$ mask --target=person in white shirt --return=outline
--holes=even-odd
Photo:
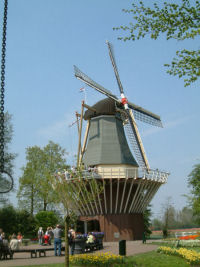
[[[19,242],[15,234],[14,235],[13,233],[12,238],[10,242],[10,249],[13,251],[19,250]]]

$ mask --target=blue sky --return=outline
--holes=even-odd
[[[72,155],[76,153],[77,135],[77,129],[68,127],[75,119],[75,111],[80,111],[81,100],[85,97],[79,90],[84,85],[74,77],[73,65],[77,65],[80,69],[97,82],[117,95],[119,94],[105,41],[109,40],[113,45],[120,76],[126,95],[130,101],[161,116],[164,128],[160,129],[138,122],[138,126],[151,167],[169,171],[170,175],[167,184],[161,187],[152,201],[154,214],[159,215],[162,203],[171,195],[176,209],[181,209],[186,203],[186,199],[181,195],[189,193],[187,185],[187,176],[191,172],[193,165],[200,162],[199,121],[200,112],[199,103],[200,91],[198,82],[185,89],[183,81],[168,75],[165,71],[164,63],[169,63],[175,54],[176,50],[184,48],[198,48],[198,40],[181,42],[173,40],[166,41],[163,37],[155,41],[146,38],[135,42],[123,42],[116,39],[121,33],[112,29],[116,26],[128,24],[131,20],[131,16],[123,13],[121,8],[131,8],[131,1],[113,0],[105,1],[83,0],[75,0],[71,1],[61,0],[57,1],[53,0],[10,0],[8,11],[7,59],[6,64],[6,108],[13,116],[14,136],[11,150],[18,154],[14,176],[16,184],[21,173],[20,169],[25,163],[25,148],[36,145],[43,147],[51,140],[59,144],[69,152],[67,159],[68,163],[72,163]],[[86,88],[87,102],[90,106],[103,97],[91,88]],[[16,203],[14,195],[11,200]]]

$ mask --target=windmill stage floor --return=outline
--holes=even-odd
[[[54,255],[54,251],[47,251],[46,253],[46,257],[31,258],[29,253],[15,253],[12,260],[1,260],[0,263],[0,267],[15,266],[37,265],[44,264],[63,263],[64,261],[64,256],[56,257]],[[155,250],[158,246],[157,245],[147,244],[142,244],[142,241],[127,241],[126,244],[126,252],[127,256],[134,255],[151,251]],[[104,247],[102,250],[94,251],[93,254],[105,253],[106,252],[112,253],[118,255],[119,251],[119,246],[118,242],[105,242],[103,243]],[[23,247],[25,246],[21,246],[21,249],[34,249],[41,248],[41,246],[36,244]],[[153,241],[147,241],[147,243],[151,243]],[[53,244],[52,246],[48,246],[48,248],[53,247]]]

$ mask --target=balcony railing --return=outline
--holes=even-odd
[[[115,168],[107,167],[102,167],[98,169],[96,168],[88,170],[78,171],[75,170],[63,173],[65,175],[66,179],[72,179],[83,178],[88,179],[92,178],[101,179],[127,179],[131,178],[138,179],[145,179],[162,183],[166,183],[168,178],[169,174],[168,172],[160,171],[158,169],[152,170],[154,169],[138,168],[134,168],[118,167],[120,168],[113,167]]]

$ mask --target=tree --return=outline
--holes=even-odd
[[[16,228],[15,233],[21,232],[23,236],[24,236],[27,238],[31,238],[36,236],[36,221],[35,217],[30,214],[27,210],[18,210],[17,208],[16,213]]]
[[[196,223],[196,216],[193,215],[193,210],[189,207],[183,207],[183,209],[181,211],[177,212],[177,228],[189,228],[198,227],[198,223]]]
[[[182,0],[182,3],[177,4],[164,2],[162,7],[156,3],[154,3],[153,7],[146,7],[141,0],[138,5],[132,3],[132,9],[123,9],[123,12],[128,13],[133,15],[133,21],[127,26],[123,26],[112,28],[115,30],[123,30],[129,33],[124,37],[117,38],[124,41],[131,40],[135,41],[145,37],[148,34],[152,39],[156,40],[162,33],[166,33],[166,40],[175,39],[181,41],[198,38],[200,34],[200,1],[193,1],[193,6],[190,0]],[[171,64],[165,64],[169,69],[166,71],[171,75],[178,75],[179,79],[184,76],[185,87],[198,79],[200,75],[200,49],[192,50],[184,49],[176,52],[177,57],[172,60]]]
[[[148,234],[148,236],[152,233],[150,229],[151,223],[150,217],[152,216],[151,205],[149,205],[145,211],[143,215],[144,221],[144,230],[146,234],[147,236]]]
[[[13,126],[11,122],[12,118],[12,117],[7,111],[4,116],[4,167],[5,171],[6,171],[12,175],[13,175],[14,159],[16,158],[17,154],[9,152],[12,139],[13,135]],[[7,182],[4,180],[2,175],[0,173],[0,192],[2,188],[7,187],[5,183]],[[0,196],[0,203],[5,204],[8,200],[8,195],[2,194]]]
[[[165,201],[162,205],[162,229],[164,238],[166,238],[167,237],[169,233],[169,229],[174,227],[175,223],[175,218],[176,214],[175,209],[172,202],[172,198],[171,197],[167,197]]]
[[[160,219],[156,218],[154,218],[151,222],[153,230],[161,230],[162,228],[162,221]]]
[[[59,219],[58,220],[58,216],[54,213],[56,212],[50,211],[41,211],[39,212],[35,215],[37,227],[38,230],[40,228],[38,227],[43,227],[44,230],[51,226],[52,227],[53,227],[57,224]]]
[[[167,214],[169,215],[171,209],[171,220],[168,215],[168,229],[188,228],[198,227],[198,223],[196,221],[196,216],[193,215],[193,210],[189,207],[183,207],[182,210],[175,210],[175,209],[172,205],[170,209],[168,209]],[[164,229],[164,225],[166,225],[165,219],[167,218],[162,213],[162,218],[154,218],[151,223],[154,230],[160,230]],[[166,212],[165,207],[164,205],[164,212]]]
[[[82,170],[82,166],[75,171],[68,171],[69,178],[68,176],[67,178],[65,172],[58,172],[55,176],[51,176],[51,183],[55,192],[57,195],[58,202],[62,203],[65,211],[65,219],[64,217],[65,223],[65,267],[69,267],[69,242],[68,238],[69,224],[74,221],[74,216],[76,217],[78,211],[79,205],[84,205],[88,203],[95,202],[96,198],[97,198],[97,194],[101,193],[103,189],[102,185],[98,181],[98,179],[95,179],[92,174],[88,174],[88,177]]]
[[[46,211],[48,207],[56,201],[56,194],[52,188],[51,181],[51,177],[57,170],[66,168],[65,150],[58,145],[50,141],[43,149],[37,146],[27,148],[26,153],[26,158],[27,162],[26,166],[22,168],[23,173],[19,180],[19,184],[18,197],[20,207],[24,208],[29,209],[31,214],[42,209],[42,210]]]
[[[16,211],[12,205],[7,205],[0,209],[0,226],[6,234],[6,235],[10,235],[14,233],[16,233],[16,221],[17,223],[16,216]]]
[[[30,147],[26,149],[26,158],[27,162],[26,167],[22,167],[23,174],[22,175],[19,179],[19,187],[17,197],[18,197],[19,205],[22,208],[27,210],[33,215],[34,211],[39,209],[40,205],[38,204],[38,200],[39,196],[38,193],[38,189],[40,185],[39,183],[40,169],[41,163],[42,151],[40,147],[34,146],[35,147]]]
[[[192,171],[188,176],[188,185],[190,186],[191,190],[190,204],[191,204],[193,211],[194,215],[196,215],[196,219],[199,224],[200,222],[200,164],[195,164]]]
[[[41,199],[41,203],[43,206],[43,210],[46,211],[47,209],[47,205],[57,202],[56,199],[57,196],[52,188],[51,180],[52,176],[54,176],[55,172],[61,169],[64,169],[68,167],[66,164],[66,159],[65,157],[66,153],[65,149],[62,149],[59,145],[54,143],[51,140],[48,145],[44,147],[43,152],[43,156],[40,168],[41,168],[41,175],[39,180],[42,190],[39,191],[40,199]]]
[[[35,234],[35,219],[27,212],[28,211],[15,209],[12,205],[5,205],[4,207],[0,209],[0,226],[6,234],[8,236],[14,234],[12,233],[18,234],[16,233],[20,232],[24,235],[31,237]]]

